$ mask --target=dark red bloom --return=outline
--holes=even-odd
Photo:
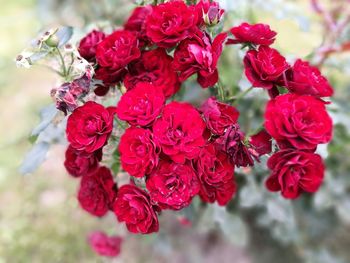
[[[272,138],[265,130],[261,130],[261,131],[254,135],[250,137],[249,141],[251,146],[251,148],[254,152],[256,156],[260,156],[262,155],[269,154],[272,150]]]
[[[281,148],[293,148],[309,150],[315,150],[318,144],[330,142],[332,135],[332,120],[326,110],[324,102],[311,96],[291,94],[285,94],[276,97],[276,98],[268,102],[265,113],[265,127],[267,131],[278,143]]]
[[[115,257],[119,255],[120,254],[121,246],[123,240],[121,237],[117,236],[107,236],[105,233],[98,231],[91,233],[88,238],[88,241],[91,247],[98,255],[102,256],[111,257]]]
[[[98,167],[99,163],[102,159],[102,150],[98,150],[95,152],[91,153],[87,153],[83,151],[79,151],[74,148],[71,146],[69,146],[66,151],[65,156],[65,160],[64,165],[69,174],[75,177],[78,177],[83,176],[95,171]]]
[[[95,72],[94,78],[95,78],[102,81],[104,85],[104,92],[96,94],[104,96],[108,91],[110,86],[113,86],[122,81],[127,72],[128,71],[124,68],[117,70],[106,67],[98,67],[96,71]]]
[[[274,84],[279,81],[279,80],[289,67],[288,63],[287,63],[285,58],[276,50],[272,48],[265,46],[260,46],[258,50],[251,50],[246,53],[244,60],[245,74],[254,87],[259,87],[269,89],[273,88]]]
[[[295,63],[290,72],[287,76],[288,76],[286,83],[284,83],[290,92],[302,95],[310,95],[318,97],[328,97],[333,95],[333,89],[326,78],[322,75],[318,68],[310,65],[309,62],[298,59]]]
[[[73,112],[68,118],[67,126],[66,131],[67,139],[75,149],[89,153],[95,152],[97,150],[102,148],[106,143],[112,131],[113,127],[113,122],[114,112],[111,108],[107,109],[103,106],[95,102],[89,101],[82,106],[77,108]]]
[[[205,129],[205,124],[197,110],[191,105],[187,103],[181,103],[173,101],[164,107],[162,116],[156,120],[153,126],[154,138],[160,145],[163,153],[169,156],[174,161],[178,163],[184,163],[186,159],[190,160],[196,157],[200,151],[200,149],[205,143],[204,135]]]
[[[323,180],[324,174],[324,165],[321,157],[317,154],[291,149],[284,149],[286,150],[281,150],[270,157],[267,163],[268,167],[272,170],[272,173],[266,182],[266,187],[271,191],[280,191],[285,198],[295,199],[303,192],[313,193],[317,191]]]
[[[222,135],[228,127],[236,123],[239,117],[239,113],[236,108],[227,104],[217,101],[215,97],[211,97],[201,106],[200,110],[208,128],[213,134],[218,135]]]
[[[138,45],[138,40],[135,33],[129,31],[123,30],[113,32],[111,35],[106,37],[103,41],[98,44],[96,52],[96,58],[98,63],[101,67],[108,68],[109,71],[113,70],[118,71],[124,68],[131,62],[139,58],[141,54]]]
[[[254,161],[253,157],[254,157],[249,149],[246,144],[245,139],[245,135],[240,129],[239,125],[237,124],[231,126],[226,130],[224,134],[217,139],[216,142],[221,150],[228,154],[232,163],[238,167],[245,167],[254,165]]]
[[[95,60],[96,52],[96,48],[97,46],[106,36],[103,32],[95,30],[94,30],[89,33],[80,41],[79,45],[78,50],[81,56],[85,59],[89,61],[93,61]]]
[[[112,207],[116,197],[117,191],[117,187],[114,181],[111,173],[109,169],[105,167],[99,167],[95,172],[88,175],[82,177],[78,194],[78,200],[82,208],[93,215],[100,217],[105,215]]]
[[[119,222],[125,222],[127,228],[130,232],[135,233],[150,234],[148,233],[158,232],[159,228],[158,218],[153,206],[152,206],[149,195],[144,191],[133,185],[123,185],[118,191],[117,199],[116,199],[114,207],[114,212]]]
[[[144,6],[140,6],[135,8],[130,16],[124,25],[125,30],[136,32],[138,38],[140,42],[141,47],[142,46],[148,43],[149,41],[146,34],[146,27],[145,23],[148,16],[152,11],[152,7],[151,5],[148,5]]]
[[[229,202],[236,191],[236,185],[234,179],[234,165],[232,165],[226,153],[219,151],[215,144],[209,144],[202,149],[198,157],[195,161],[195,169],[197,172],[199,179],[201,183],[201,189],[199,195],[204,201],[212,203],[216,201],[219,203],[217,204],[224,206]]]
[[[224,9],[221,9],[218,2],[214,1],[206,0],[201,0],[197,3],[196,7],[198,14],[200,24],[205,24],[209,26],[212,26],[218,24],[221,20],[221,19],[224,14]]]
[[[226,44],[236,44],[240,43],[244,44],[247,43],[257,45],[263,45],[268,46],[272,44],[275,40],[276,32],[271,30],[269,25],[263,24],[260,23],[251,25],[251,24],[246,23],[242,23],[242,24],[236,27],[232,27],[230,31],[235,38],[236,39],[229,39]]]
[[[176,46],[179,42],[191,36],[196,27],[198,19],[198,14],[193,7],[187,5],[182,1],[170,1],[153,7],[153,11],[148,17],[146,23],[146,29],[147,35],[157,46],[161,47],[168,48]]]
[[[151,197],[151,200],[164,209],[168,208],[170,209],[179,210],[189,205],[192,199],[199,191],[200,187],[197,176],[190,163],[180,164],[168,161],[161,161],[159,164],[157,169],[148,177],[146,185]]]
[[[158,89],[154,86],[150,84],[146,83],[138,83],[135,88],[131,90],[126,92],[121,98],[117,106],[117,115],[119,119],[126,121],[133,126],[147,126],[151,124],[160,114],[162,110],[165,103],[165,98],[162,91]]]
[[[227,35],[226,33],[221,33],[211,42],[210,36],[203,32],[198,30],[192,37],[181,42],[175,51],[174,56],[173,69],[179,72],[180,81],[184,81],[192,75],[198,73],[197,80],[200,85],[205,88],[215,85],[218,80],[218,75],[217,64],[222,52],[224,42],[225,42]]]
[[[123,169],[133,176],[138,177],[142,177],[151,173],[153,169],[157,166],[158,162],[158,156],[159,152],[158,148],[156,144],[153,140],[153,136],[150,130],[143,129],[141,128],[131,127],[126,129],[120,140],[119,149],[120,154],[120,158]]]
[[[140,59],[133,63],[129,67],[129,73],[125,77],[124,83],[127,89],[131,89],[135,87],[137,83],[142,82],[146,82],[152,84],[159,89],[163,91],[165,97],[168,98],[175,94],[180,88],[180,83],[177,75],[174,71],[172,67],[172,57],[168,55],[165,50],[161,48],[158,48],[153,50],[143,52]]]

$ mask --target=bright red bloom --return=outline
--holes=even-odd
[[[75,177],[78,177],[83,176],[95,171],[100,163],[98,162],[102,160],[102,150],[96,150],[98,151],[92,153],[88,153],[81,151],[76,150],[76,149],[71,146],[69,146],[66,151],[65,156],[65,160],[64,165],[69,174]]]
[[[265,130],[261,130],[261,131],[254,135],[250,137],[249,141],[251,146],[251,148],[254,152],[256,156],[260,156],[262,155],[269,154],[272,150],[272,138]]]
[[[136,33],[141,45],[142,46],[148,43],[149,41],[146,34],[146,27],[145,23],[148,16],[152,11],[152,7],[151,5],[147,5],[145,6],[140,6],[135,8],[130,16],[124,25],[125,30],[136,32]]]
[[[267,131],[278,143],[281,148],[293,148],[309,150],[315,150],[318,144],[326,143],[330,141],[332,137],[332,120],[326,110],[324,102],[311,96],[290,94],[286,94],[275,97],[276,98],[268,102],[265,113],[265,127]]]
[[[215,97],[211,97],[201,106],[200,110],[208,128],[213,134],[218,135],[222,135],[228,127],[236,123],[239,117],[239,113],[236,108],[227,104],[217,101]]]
[[[180,81],[184,81],[192,75],[198,73],[197,80],[200,85],[204,88],[207,88],[216,84],[218,80],[218,75],[217,64],[222,52],[224,42],[225,42],[227,35],[226,33],[219,34],[212,43],[209,36],[205,33],[198,30],[192,37],[181,42],[175,51],[173,66],[174,70],[179,72]]]
[[[221,19],[224,14],[224,9],[221,9],[218,2],[214,1],[206,0],[201,0],[197,3],[196,7],[198,14],[200,24],[205,24],[209,26],[212,26],[218,24],[221,20]]]
[[[162,116],[156,120],[153,126],[154,138],[160,145],[163,153],[169,156],[174,161],[178,163],[184,163],[186,159],[190,160],[196,157],[200,151],[200,149],[205,143],[204,135],[205,129],[205,124],[197,110],[191,105],[187,103],[181,103],[173,101],[164,107]]]
[[[251,25],[251,24],[246,23],[242,23],[242,24],[236,27],[232,27],[230,31],[235,38],[236,39],[229,39],[227,43],[228,44],[236,44],[240,43],[244,44],[247,43],[257,45],[263,45],[268,46],[272,44],[275,40],[276,32],[271,30],[269,25],[263,24],[260,23]]]
[[[209,144],[204,148],[202,149],[198,157],[195,161],[195,169],[197,172],[199,179],[201,183],[201,189],[199,194],[202,199],[206,202],[212,203],[217,201],[219,205],[224,206],[229,202],[236,191],[236,185],[234,179],[234,167],[229,160],[228,155],[221,151],[213,144]]]
[[[118,191],[117,199],[116,199],[114,207],[114,212],[119,222],[125,222],[127,228],[130,232],[135,233],[150,234],[148,233],[158,232],[159,228],[158,218],[155,210],[151,203],[149,195],[144,191],[133,185],[123,185]]]
[[[288,75],[286,83],[284,83],[290,92],[302,95],[310,95],[318,97],[328,97],[333,95],[333,89],[326,78],[322,75],[318,68],[310,65],[309,62],[298,59],[295,63]]]
[[[102,67],[108,68],[109,70],[113,70],[118,71],[124,68],[131,62],[139,58],[141,54],[138,45],[138,40],[135,33],[129,31],[121,30],[114,32],[110,35],[106,37],[103,41],[98,44],[96,52],[96,57],[98,64]]]
[[[180,88],[180,83],[177,75],[174,71],[172,67],[172,57],[168,55],[165,50],[161,48],[158,48],[153,50],[143,52],[140,59],[133,63],[129,67],[129,73],[125,76],[124,83],[127,89],[131,89],[135,87],[137,83],[142,82],[146,82],[152,84],[160,90],[162,90],[166,98],[168,98],[175,94]]]
[[[119,119],[126,121],[133,126],[147,126],[151,124],[160,114],[162,110],[165,103],[165,98],[162,91],[161,91],[154,86],[150,84],[146,83],[138,83],[135,88],[131,90],[126,92],[121,98],[117,106],[116,112]]]
[[[120,158],[123,169],[133,176],[138,177],[142,177],[151,173],[153,169],[157,166],[158,162],[158,158],[159,150],[156,144],[153,140],[153,135],[149,130],[133,127],[129,127],[131,128],[126,129],[120,140],[119,149],[120,154]]]
[[[195,172],[190,163],[180,164],[167,161],[161,161],[158,166],[158,167],[147,179],[146,185],[151,197],[151,200],[161,207],[163,209],[170,208],[168,209],[179,210],[189,205],[193,197],[199,192],[200,186]]]
[[[97,231],[92,233],[88,236],[88,241],[91,247],[98,255],[102,256],[111,257],[115,257],[119,255],[120,254],[121,246],[123,240],[121,237],[117,236],[107,236],[105,233]]]
[[[321,157],[317,154],[291,149],[284,149],[286,150],[281,150],[270,157],[267,163],[268,167],[272,170],[272,173],[266,182],[266,187],[271,191],[280,191],[285,198],[295,199],[303,192],[313,193],[317,191],[323,180],[324,174],[324,165]]]
[[[168,48],[176,46],[179,42],[191,36],[196,27],[198,19],[198,14],[193,7],[188,6],[182,1],[170,1],[153,7],[153,11],[148,17],[146,23],[146,29],[147,35],[157,46],[161,47]]]
[[[101,167],[93,173],[82,177],[78,194],[78,200],[82,208],[93,215],[100,217],[105,215],[112,207],[116,197],[117,191],[117,187],[114,181],[111,173],[109,169],[105,167]]]
[[[82,106],[75,109],[72,114],[68,118],[66,132],[67,138],[73,148],[90,153],[102,148],[106,143],[111,133],[113,128],[113,124],[114,110],[111,108],[106,109],[105,107],[95,102],[89,101]]]
[[[258,50],[251,50],[246,53],[244,60],[245,74],[254,87],[259,87],[268,89],[272,89],[274,85],[289,68],[289,66],[284,57],[276,50],[272,48],[265,46],[260,46]]]
[[[94,30],[89,33],[80,41],[78,49],[81,56],[85,59],[89,61],[93,61],[95,60],[96,52],[96,48],[97,46],[106,36],[103,32],[95,30]]]

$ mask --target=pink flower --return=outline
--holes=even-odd
[[[121,237],[117,236],[107,236],[105,233],[98,231],[91,233],[88,238],[88,242],[93,250],[99,255],[109,257],[115,257],[119,255],[120,254],[121,246],[123,240]]]

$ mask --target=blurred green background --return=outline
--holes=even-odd
[[[101,21],[106,18],[120,24],[133,6],[132,1],[114,0],[77,1],[71,0],[0,0],[0,103],[2,107],[0,121],[0,262],[106,262],[91,251],[86,242],[86,234],[99,228],[114,234],[117,227],[113,215],[101,220],[92,217],[79,208],[75,196],[78,182],[67,175],[63,166],[65,145],[54,146],[50,151],[44,164],[33,175],[23,176],[18,173],[18,168],[26,153],[32,147],[27,137],[39,121],[38,113],[41,108],[51,103],[49,92],[57,83],[56,77],[48,71],[38,68],[28,70],[15,68],[14,58],[40,31],[60,24],[73,26],[82,29],[92,21]],[[225,242],[226,238],[217,231],[192,231],[180,225],[173,215],[164,214],[163,225],[173,237],[171,241],[162,233],[157,236],[129,238],[124,245],[121,257],[112,262],[318,262],[350,262],[350,221],[349,172],[350,136],[348,131],[350,127],[349,105],[350,93],[350,53],[343,52],[333,55],[326,60],[322,70],[330,79],[336,90],[332,111],[336,124],[334,141],[324,152],[329,167],[324,186],[310,208],[301,202],[293,204],[300,233],[305,233],[304,239],[283,242],[280,234],[275,234],[274,239],[267,238],[271,231],[260,227],[256,228],[254,223],[246,221],[250,212],[244,211],[243,221],[250,226],[249,235],[254,242],[248,242],[251,246],[243,246],[240,242],[246,235],[238,236],[244,226],[237,224],[231,229],[223,229],[226,235],[237,236],[232,243]],[[322,43],[324,36],[322,20],[311,8],[309,0],[268,0],[234,1],[220,1],[227,7],[229,16],[226,26],[230,27],[244,20],[269,23],[278,34],[275,46],[289,58],[310,56]],[[240,64],[237,50],[229,49],[222,58],[222,77],[226,84],[242,79],[242,70],[240,66],[232,67],[232,61]],[[319,228],[315,227],[315,238],[303,230],[313,228],[315,220],[319,222]],[[349,28],[339,41],[349,41]],[[300,252],[300,247],[310,247],[316,248]],[[323,1],[326,7],[330,7],[332,1]],[[340,16],[346,14],[349,10],[340,10]],[[124,230],[118,228],[120,234]],[[303,209],[309,212],[302,213]]]

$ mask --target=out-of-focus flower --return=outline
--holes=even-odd
[[[123,241],[123,238],[118,236],[107,236],[105,233],[98,231],[91,233],[88,238],[88,242],[93,250],[99,255],[101,256],[110,257],[115,257],[119,255],[121,250],[121,246]]]

